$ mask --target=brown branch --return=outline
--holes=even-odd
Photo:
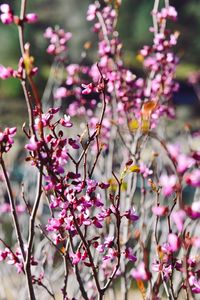
[[[93,174],[95,168],[98,161],[98,159],[102,151],[102,147],[99,147],[99,143],[98,136],[96,138],[97,150],[97,154],[91,170],[92,171],[88,172],[89,179],[90,178],[91,178]]]
[[[13,194],[10,183],[7,173],[4,161],[2,157],[0,157],[0,162],[6,185],[6,187],[8,195],[11,208],[11,213],[16,234],[18,243],[21,250],[22,255],[24,260],[25,260],[26,256],[24,248],[24,244],[21,232],[18,218],[15,205]]]
[[[173,158],[171,156],[168,149],[167,148],[165,141],[160,138],[155,132],[149,132],[148,135],[152,138],[156,140],[160,144],[167,154],[167,156],[171,162],[174,168],[174,171],[177,177],[179,186],[179,190],[177,192],[177,198],[179,205],[180,209],[184,208],[183,207],[182,197],[182,193],[181,189],[182,179],[180,175],[177,170],[177,165]]]
[[[93,275],[97,289],[100,295],[102,292],[99,281],[98,276],[97,270],[96,269],[96,265],[95,267],[94,262],[91,251],[90,252],[90,247],[85,238],[78,224],[73,210],[71,209],[70,211],[73,217],[74,224],[77,231],[82,241],[86,251],[87,251],[88,256],[91,266],[93,273]]]
[[[116,238],[117,248],[118,253],[116,266],[115,267],[110,277],[107,282],[102,289],[102,293],[104,294],[107,289],[108,289],[114,278],[114,277],[118,270],[120,266],[121,255],[120,238],[120,227],[121,223],[120,208],[121,189],[122,181],[118,179],[114,173],[115,172],[112,172],[118,184],[118,191],[116,209],[116,215],[115,213],[116,218],[116,222],[117,234]]]
[[[55,248],[63,258],[63,254],[64,255],[62,251],[49,237],[41,226],[40,224],[38,225],[36,225],[36,229],[37,227],[44,236],[50,243],[54,248],[55,246]]]
[[[20,21],[18,25],[18,30],[20,46],[22,56],[24,56],[25,51],[24,50],[24,21],[26,11],[27,1],[28,0],[21,0],[20,18]]]
[[[37,192],[36,197],[33,208],[31,214],[29,222],[29,234],[28,239],[27,254],[25,264],[25,269],[26,271],[29,290],[29,295],[31,300],[35,300],[36,299],[35,296],[32,282],[31,277],[31,265],[30,265],[32,249],[34,236],[35,234],[35,221],[39,205],[42,193],[42,171],[43,167],[41,166],[39,171]]]
[[[80,289],[82,295],[85,300],[89,300],[89,299],[86,292],[83,284],[82,279],[80,275],[80,272],[78,268],[78,265],[77,264],[75,265],[74,266],[76,278],[78,282]],[[75,249],[73,244],[73,240],[70,234],[69,238],[70,236],[70,245],[73,252],[74,253],[75,253]]]
[[[104,78],[100,68],[99,67],[97,63],[97,67],[99,71],[101,78],[100,77],[100,82],[102,82],[104,87],[103,88],[103,105],[102,109],[99,124],[98,122],[97,127],[93,134],[90,136],[88,141],[77,162],[76,163],[76,173],[78,172],[78,168],[80,163],[85,155],[91,143],[94,139],[96,137],[100,135],[102,126],[103,119],[105,114],[106,106],[106,82],[105,78]]]
[[[62,290],[63,296],[63,300],[65,300],[67,296],[67,285],[69,270],[68,272],[68,267],[67,256],[65,255],[63,256],[64,264],[64,272],[65,270],[64,279],[64,284]]]
[[[40,281],[38,279],[34,279],[35,283],[39,284],[38,285],[38,286],[42,286],[47,292],[54,300],[56,299],[54,293],[50,291],[48,287]]]

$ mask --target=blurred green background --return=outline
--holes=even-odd
[[[87,0],[37,0],[28,2],[27,12],[36,12],[39,16],[39,22],[35,24],[26,26],[25,34],[26,40],[30,42],[32,46],[31,51],[35,59],[35,65],[39,67],[40,71],[37,79],[41,95],[45,86],[48,76],[49,67],[53,58],[46,54],[47,41],[43,37],[43,33],[48,26],[53,26],[56,24],[68,31],[72,32],[73,36],[69,43],[70,49],[70,61],[76,63],[82,62],[83,46],[86,41],[92,41],[92,47],[89,51],[89,57],[95,59],[96,41],[96,35],[90,31],[91,23],[86,21],[86,14],[88,5],[94,1]],[[170,2],[171,5],[175,6],[178,12],[178,22],[170,25],[181,33],[176,51],[180,59],[180,64],[177,71],[177,78],[182,81],[183,87],[190,72],[198,70],[200,65],[200,0],[175,0]],[[153,7],[154,0],[122,0],[120,11],[118,29],[124,45],[124,59],[127,65],[133,69],[140,71],[141,66],[136,59],[137,51],[145,44],[150,44],[152,40],[152,35],[147,29],[152,25],[152,21],[150,13]],[[13,117],[17,123],[21,123],[21,117],[25,112],[25,108],[22,91],[19,82],[13,79],[4,81],[0,81],[0,125],[14,125]],[[0,53],[0,64],[16,68],[20,54],[19,49],[17,28],[13,25],[7,26],[0,24],[0,31],[1,42]],[[19,14],[20,5],[20,1],[11,0],[6,2],[13,7],[15,14]],[[191,91],[191,104],[195,98]],[[1,5],[5,1],[0,1]],[[10,105],[8,105],[8,98]]]

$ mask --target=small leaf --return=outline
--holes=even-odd
[[[130,166],[128,169],[130,172],[136,172],[136,173],[140,172],[140,170],[139,166],[135,165]]]
[[[140,54],[137,54],[136,59],[138,62],[142,63],[144,61],[144,57]]]
[[[149,118],[153,112],[156,108],[158,104],[157,105],[157,101],[147,101],[149,102],[145,102],[142,106],[141,112],[144,119]]]
[[[142,280],[138,279],[137,282],[138,287],[143,297],[143,299],[146,299],[146,290],[144,284]]]
[[[113,191],[114,193],[117,189],[117,184],[115,179],[114,178],[110,178],[108,181],[108,182],[110,186],[109,185],[109,190]]]
[[[34,59],[31,55],[30,57],[30,44],[26,43],[24,48],[25,50],[25,52],[23,56],[23,60],[25,68],[27,75],[30,75],[33,68]]]
[[[143,133],[148,133],[150,129],[150,119],[142,119],[142,122],[141,129]]]
[[[127,189],[127,182],[123,182],[121,186],[121,190],[124,191],[128,190]]]
[[[60,251],[64,254],[66,253],[66,251],[65,247],[61,247]]]
[[[134,132],[135,131],[139,128],[139,124],[138,120],[134,119],[132,119],[128,124],[129,130]]]
[[[164,256],[164,252],[162,250],[161,246],[158,245],[157,247],[157,251],[160,261],[162,261]]]

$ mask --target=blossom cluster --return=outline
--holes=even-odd
[[[17,269],[17,273],[21,273],[24,272],[24,267],[22,254],[20,249],[17,249],[14,253],[11,249],[7,247],[2,251],[1,249],[0,254],[0,262],[5,261],[6,261],[8,265],[12,265],[16,267]],[[38,262],[32,257],[31,258],[31,265],[33,266],[37,266]]]
[[[50,44],[47,49],[47,53],[51,54],[52,55],[59,55],[62,53],[66,52],[67,48],[67,44],[69,40],[70,40],[72,36],[70,32],[66,32],[62,29],[56,28],[54,29],[50,27],[48,27],[45,32],[44,35],[45,38],[49,39],[50,43]]]
[[[1,153],[8,152],[12,146],[14,142],[13,138],[15,135],[17,130],[16,127],[12,127],[14,128],[5,128],[4,131],[1,131],[0,129],[0,145]]]
[[[0,11],[1,13],[0,18],[2,23],[7,25],[10,24],[14,23],[18,25],[19,22],[22,21],[28,23],[34,23],[38,21],[38,16],[34,13],[29,13],[25,15],[24,20],[20,20],[18,16],[15,16],[11,8],[8,4],[2,4],[0,7]]]

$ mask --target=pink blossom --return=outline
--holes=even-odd
[[[162,270],[162,266],[159,262],[155,261],[152,263],[152,269],[154,272],[158,272]]]
[[[12,127],[14,128],[4,128],[6,129],[2,132],[0,128],[0,138],[1,150],[2,154],[4,152],[8,152],[12,146],[14,142],[13,138],[15,135],[17,130],[16,127]]]
[[[145,57],[146,56],[150,53],[149,52],[150,47],[145,45],[146,46],[142,46],[144,47],[140,50],[140,54]]]
[[[25,21],[28,23],[36,23],[38,20],[38,15],[34,13],[28,13],[25,17]]]
[[[67,94],[67,89],[65,87],[61,87],[57,89],[56,90],[54,94],[54,98],[57,99],[61,99],[66,98]]]
[[[25,145],[25,149],[29,150],[30,151],[34,151],[38,150],[39,143],[37,142],[35,136],[33,135],[30,139],[30,143]]]
[[[169,176],[166,174],[162,174],[160,178],[160,184],[162,187],[162,192],[164,195],[165,196],[169,196],[174,192],[176,191],[176,186],[177,180],[175,175],[169,175]]]
[[[4,4],[0,5],[0,11],[3,13],[7,13],[11,11],[10,6],[7,4]]]
[[[50,54],[55,54],[56,48],[56,46],[52,44],[50,44],[47,49],[47,53]]]
[[[170,247],[171,251],[173,252],[177,251],[180,247],[180,241],[177,235],[172,233],[171,232],[168,236],[168,240]]]
[[[177,228],[179,231],[180,233],[183,229],[184,223],[186,216],[186,214],[184,210],[180,210],[176,212],[173,212],[172,214],[172,218],[177,227]]]
[[[9,24],[13,23],[14,19],[14,18],[11,8],[10,10],[10,6],[7,4],[3,4],[0,6],[0,10],[2,13],[0,17],[1,20],[3,24]]]
[[[200,201],[195,201],[197,202],[193,202],[192,205],[185,208],[186,213],[193,219],[199,218],[200,216]]]
[[[138,259],[137,258],[133,253],[132,249],[129,247],[130,248],[126,248],[125,251],[125,258],[126,258],[132,262],[134,262]]]
[[[44,37],[48,39],[50,39],[53,35],[53,29],[50,27],[46,28],[46,29],[44,33]]]
[[[179,156],[180,152],[180,145],[176,144],[169,144],[168,143],[167,148],[172,158],[175,159]]]
[[[170,19],[174,21],[176,21],[177,17],[177,12],[175,8],[176,7],[170,6],[166,7],[165,7],[161,9],[161,11],[154,13],[156,12],[151,12],[157,16],[159,22],[161,22],[163,18],[164,19]]]
[[[26,209],[25,205],[19,204],[16,206],[16,209],[17,213],[22,213],[26,211]]]
[[[88,8],[87,15],[87,20],[89,21],[93,21],[91,20],[95,19],[97,9],[96,5],[92,4],[90,4]]]
[[[162,270],[164,277],[164,279],[167,280],[170,278],[170,274],[172,273],[172,268],[171,264],[161,263],[157,262],[159,261],[154,261],[152,265],[152,270],[156,272],[161,272]]]
[[[152,207],[152,211],[155,215],[160,216],[166,216],[168,213],[168,207],[166,206],[159,206],[161,205]]]
[[[106,189],[109,188],[110,184],[108,183],[104,183],[102,182],[97,185],[102,189]]]
[[[192,289],[192,292],[196,294],[199,294],[200,292],[200,280],[198,279],[197,278],[195,275],[191,274],[189,277],[189,281],[188,279],[190,285]]]
[[[0,213],[6,213],[10,212],[10,204],[8,203],[4,203],[0,205]]]
[[[172,272],[172,265],[170,264],[168,265],[167,264],[163,265],[163,267],[164,279],[167,280],[169,279]]]
[[[148,177],[148,176],[153,174],[153,171],[147,167],[147,166],[144,162],[140,162],[139,169],[140,169],[140,173],[142,174],[144,178]]]
[[[77,141],[77,140],[70,138],[68,140],[69,145],[74,149],[79,149],[80,147]]]
[[[47,52],[52,55],[59,55],[65,53],[67,50],[67,44],[70,39],[71,39],[72,35],[70,32],[65,32],[63,29],[59,28],[54,29],[50,27],[48,27],[45,32],[44,35],[44,37],[50,40],[50,44],[47,49]]]
[[[190,173],[186,175],[185,180],[187,184],[192,186],[195,187],[200,187],[200,169],[196,169],[194,170]]]
[[[104,262],[106,260],[112,260],[118,256],[118,252],[115,250],[111,248],[109,248],[107,254],[104,256],[103,257]]]
[[[134,279],[139,280],[143,280],[145,281],[149,279],[149,275],[147,271],[146,270],[144,262],[142,262],[138,265],[137,269],[133,269],[131,272],[131,275]]]
[[[60,124],[65,127],[72,127],[73,125],[71,121],[69,120],[71,119],[69,115],[64,115],[64,120],[62,117],[60,120]]]
[[[200,201],[196,201],[192,203],[191,207],[193,211],[198,212],[200,213]]]
[[[93,223],[95,226],[95,227],[99,228],[103,228],[103,226],[101,222],[95,217],[93,217]]]
[[[188,169],[191,167],[195,164],[195,160],[192,158],[183,154],[180,154],[177,158],[177,171],[182,174]]]
[[[10,251],[7,247],[5,250],[6,251],[1,251],[0,249],[0,262],[5,260],[7,258],[8,254]]]
[[[82,90],[82,94],[86,94],[85,95],[92,93],[94,90],[94,84],[92,83],[90,83],[86,85],[84,84],[82,84],[82,88],[83,86],[84,90]]]
[[[131,209],[130,209],[124,213],[124,216],[128,219],[132,221],[136,221],[140,218],[139,217],[135,212],[135,209],[133,208]]]
[[[174,19],[172,20],[176,20],[177,16],[177,12],[175,8],[176,7],[170,6],[167,8],[167,15],[168,17]]]
[[[52,194],[50,197],[51,202],[50,200],[50,206],[51,208],[55,208],[58,207],[61,202],[61,199],[57,197],[54,197]]]
[[[195,247],[200,248],[200,237],[193,237],[192,239],[192,243]]]
[[[48,224],[46,225],[46,229],[49,231],[55,231],[60,229],[63,223],[63,219],[58,219],[52,218],[48,220]]]
[[[13,72],[14,72],[12,68],[8,67],[8,68],[3,67],[5,66],[0,65],[0,78],[5,80],[6,79],[7,79],[13,76]]]
[[[81,259],[81,252],[79,251],[76,252],[78,253],[74,253],[70,255],[72,259],[72,264],[75,265],[79,263]]]

